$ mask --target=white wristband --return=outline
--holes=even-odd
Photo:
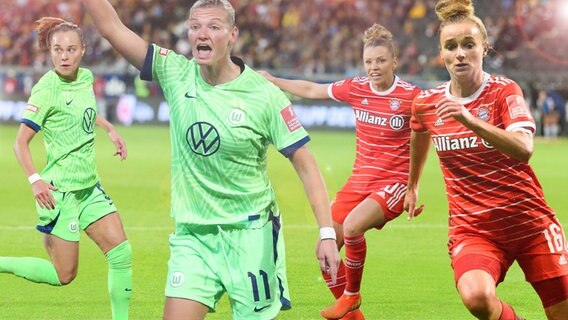
[[[320,240],[324,240],[329,239],[336,240],[336,233],[333,227],[324,227],[320,228]]]
[[[28,178],[29,183],[32,184],[36,182],[41,179],[40,175],[37,173],[33,173],[35,174],[30,175]]]

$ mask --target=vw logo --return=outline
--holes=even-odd
[[[197,154],[203,156],[209,156],[217,152],[219,148],[221,143],[219,134],[217,130],[214,126],[209,123],[205,122],[196,122],[189,127],[186,134],[186,139],[192,151]]]
[[[92,108],[87,108],[84,112],[82,124],[82,127],[85,132],[89,134],[93,133],[94,131],[96,116],[96,111]]]

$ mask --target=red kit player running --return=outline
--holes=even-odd
[[[535,125],[519,86],[510,79],[485,73],[482,68],[482,61],[489,48],[486,30],[481,20],[473,14],[473,6],[470,0],[439,0],[436,11],[441,21],[440,32],[440,45],[441,55],[450,74],[450,81],[417,97],[413,104],[410,175],[405,203],[409,213],[409,218],[413,218],[418,192],[418,181],[432,140],[439,158],[446,186],[446,192],[449,204],[449,251],[457,289],[465,306],[478,319],[520,320],[511,307],[496,296],[496,286],[503,280],[508,269],[514,261],[518,262],[526,277],[540,297],[548,319],[568,319],[568,254],[564,233],[554,212],[545,201],[542,188],[528,162],[533,152],[533,136]]]
[[[367,76],[347,79],[330,84],[321,84],[300,80],[290,80],[273,77],[265,72],[260,72],[269,80],[282,89],[304,98],[315,99],[332,99],[350,104],[356,114],[356,156],[352,174],[344,186],[337,194],[332,204],[332,214],[337,237],[338,249],[345,245],[345,263],[341,263],[337,277],[337,283],[333,285],[330,277],[324,269],[322,273],[330,290],[338,300],[322,311],[321,316],[330,319],[365,319],[358,309],[361,303],[360,289],[367,248],[364,233],[373,228],[381,229],[387,222],[397,217],[402,213],[409,167],[409,151],[411,103],[420,92],[419,88],[402,80],[394,74],[397,64],[391,33],[382,26],[376,24],[366,30],[363,39],[364,45],[363,58],[364,66]]]

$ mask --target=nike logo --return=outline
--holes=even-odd
[[[69,100],[67,100],[66,103],[66,105],[70,105],[73,101],[73,99]]]
[[[264,306],[260,308],[256,307],[254,308],[254,312],[259,312],[271,306],[269,305],[265,305],[267,306]]]
[[[132,289],[130,288],[125,288],[125,291],[132,291]]]
[[[185,97],[191,99],[195,99],[196,97],[197,96],[193,96],[188,93],[190,92],[186,92]]]

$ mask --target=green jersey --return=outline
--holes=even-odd
[[[212,87],[202,79],[198,63],[166,49],[151,44],[148,51],[146,62],[141,74],[143,80],[155,79],[161,86],[170,108],[170,127],[172,154],[171,175],[171,214],[176,222],[196,227],[202,225],[231,225],[241,228],[257,227],[266,223],[270,212],[279,215],[274,192],[267,175],[266,166],[268,145],[273,144],[283,155],[288,156],[308,141],[309,137],[294,115],[290,102],[280,90],[237,58],[232,58],[241,68],[241,75],[232,81]]]
[[[37,132],[42,130],[44,134],[44,140],[47,153],[47,163],[41,174],[42,178],[51,183],[63,192],[85,189],[96,184],[99,179],[96,169],[94,143],[95,136],[96,102],[93,90],[93,76],[90,70],[79,68],[77,80],[69,82],[61,78],[53,71],[49,71],[34,85],[21,121]]]

